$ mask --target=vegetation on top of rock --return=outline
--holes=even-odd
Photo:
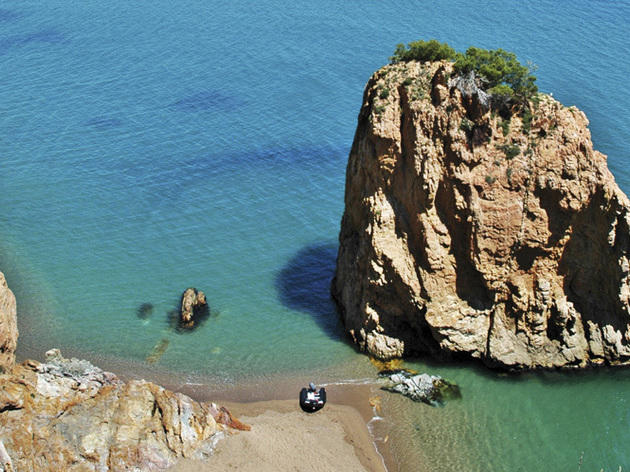
[[[394,53],[390,59],[391,63],[408,62],[414,60],[423,62],[430,61],[447,60],[455,62],[453,68],[456,76],[463,77],[469,77],[474,81],[479,82],[478,86],[492,96],[492,103],[501,107],[511,104],[525,104],[536,95],[538,89],[535,84],[536,78],[531,72],[530,68],[521,64],[517,59],[515,54],[502,49],[490,50],[470,46],[465,53],[456,52],[452,47],[433,39],[428,41],[421,40],[409,43],[406,47],[402,44],[398,44]]]
[[[520,64],[515,54],[502,49],[488,50],[475,47],[469,47],[465,54],[458,53],[454,65],[455,73],[460,75],[473,73],[483,79],[488,92],[494,96],[498,96],[505,100],[515,99],[519,102],[524,103],[535,95],[538,90],[535,84],[536,77],[531,74],[529,68]]]
[[[427,41],[419,40],[408,44],[407,47],[401,43],[397,45],[394,54],[390,59],[391,63],[406,62],[413,60],[424,62],[429,61],[450,60],[455,59],[457,54],[455,50],[446,43],[441,43],[434,39]]]

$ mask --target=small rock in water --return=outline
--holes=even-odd
[[[63,359],[60,350],[57,348],[53,348],[47,351],[46,350],[45,356],[48,361],[51,361],[59,359]]]
[[[451,398],[461,398],[461,393],[458,386],[440,377],[427,374],[426,373],[414,375],[406,371],[402,370],[387,376],[389,383],[382,388],[386,390],[398,393],[408,397],[417,402],[423,402],[433,406],[443,405],[445,400]]]
[[[184,291],[181,299],[180,318],[180,325],[185,328],[190,328],[194,327],[196,320],[208,314],[208,304],[204,292],[199,291],[195,288],[189,288]]]

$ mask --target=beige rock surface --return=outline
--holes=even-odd
[[[8,287],[4,274],[0,271],[0,371],[9,367],[14,363],[15,357],[14,353],[17,345],[18,332],[17,325],[16,300],[12,292]]]
[[[508,121],[480,105],[475,95],[463,96],[452,80],[450,63],[423,64],[412,62],[387,66],[375,73],[368,83],[347,168],[345,211],[342,221],[336,277],[332,289],[349,334],[362,349],[382,359],[424,352],[442,356],[479,358],[489,365],[516,368],[581,367],[602,364],[627,364],[630,360],[629,203],[606,166],[606,157],[593,149],[586,116],[574,107],[567,108],[547,95],[539,95],[540,102],[531,106],[533,117],[529,126],[517,113]]]
[[[202,459],[208,457],[226,427],[216,423],[229,419],[229,412],[211,403],[199,403],[182,394],[171,392],[157,385],[141,380],[122,382],[113,374],[105,372],[86,361],[74,359],[64,359],[57,349],[47,352],[47,362],[27,361],[0,375],[0,442],[14,469],[21,471],[69,471],[164,470],[183,457]]]
[[[195,318],[198,313],[205,308],[207,309],[207,301],[204,292],[193,288],[187,288],[182,295],[180,313],[180,319],[183,327],[193,327],[195,322]]]

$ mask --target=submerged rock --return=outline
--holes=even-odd
[[[207,314],[208,310],[207,300],[203,291],[199,291],[195,288],[189,288],[184,291],[181,299],[180,318],[181,326],[187,328],[193,327],[198,319]]]
[[[389,391],[396,392],[408,397],[414,401],[427,403],[433,406],[443,405],[444,401],[448,399],[462,397],[458,386],[438,376],[431,375],[424,373],[415,375],[405,371],[400,371],[387,376],[389,383],[382,388]]]
[[[450,62],[420,63],[414,61],[386,66],[374,74],[367,85],[346,172],[345,209],[341,225],[336,273],[332,289],[348,334],[362,350],[382,359],[429,354],[440,357],[481,359],[486,365],[510,369],[572,367],[630,364],[630,203],[607,168],[606,157],[593,149],[586,116],[576,108],[564,106],[551,97],[540,93],[525,111],[513,110],[510,117],[502,116],[460,90]]]
[[[170,343],[169,339],[163,338],[159,342],[155,344],[150,353],[145,360],[149,363],[152,364],[156,362],[163,356],[167,349]]]

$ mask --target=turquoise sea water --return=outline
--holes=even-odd
[[[156,367],[186,375],[202,375],[227,384],[278,375],[288,376],[323,370],[336,380],[372,374],[368,361],[344,342],[328,292],[343,204],[345,166],[366,81],[374,70],[386,63],[396,43],[435,37],[463,50],[470,45],[511,50],[538,65],[539,87],[568,105],[576,105],[588,114],[595,147],[609,156],[609,165],[622,189],[630,193],[630,93],[629,2],[593,1],[292,2],[134,2],[54,1],[0,3],[0,266],[19,299],[22,352],[58,346],[90,357],[116,357],[141,363],[162,338],[170,343]],[[619,370],[578,374],[533,374],[506,378],[472,366],[417,365],[424,370],[446,374],[461,385],[465,397],[437,410],[392,396],[384,397],[385,421],[377,426],[391,434],[400,470],[480,470],[580,470],[630,469],[630,371]],[[193,285],[207,292],[213,314],[193,333],[176,332],[167,320],[184,288]],[[140,318],[137,309],[146,302],[154,305],[151,316]]]

